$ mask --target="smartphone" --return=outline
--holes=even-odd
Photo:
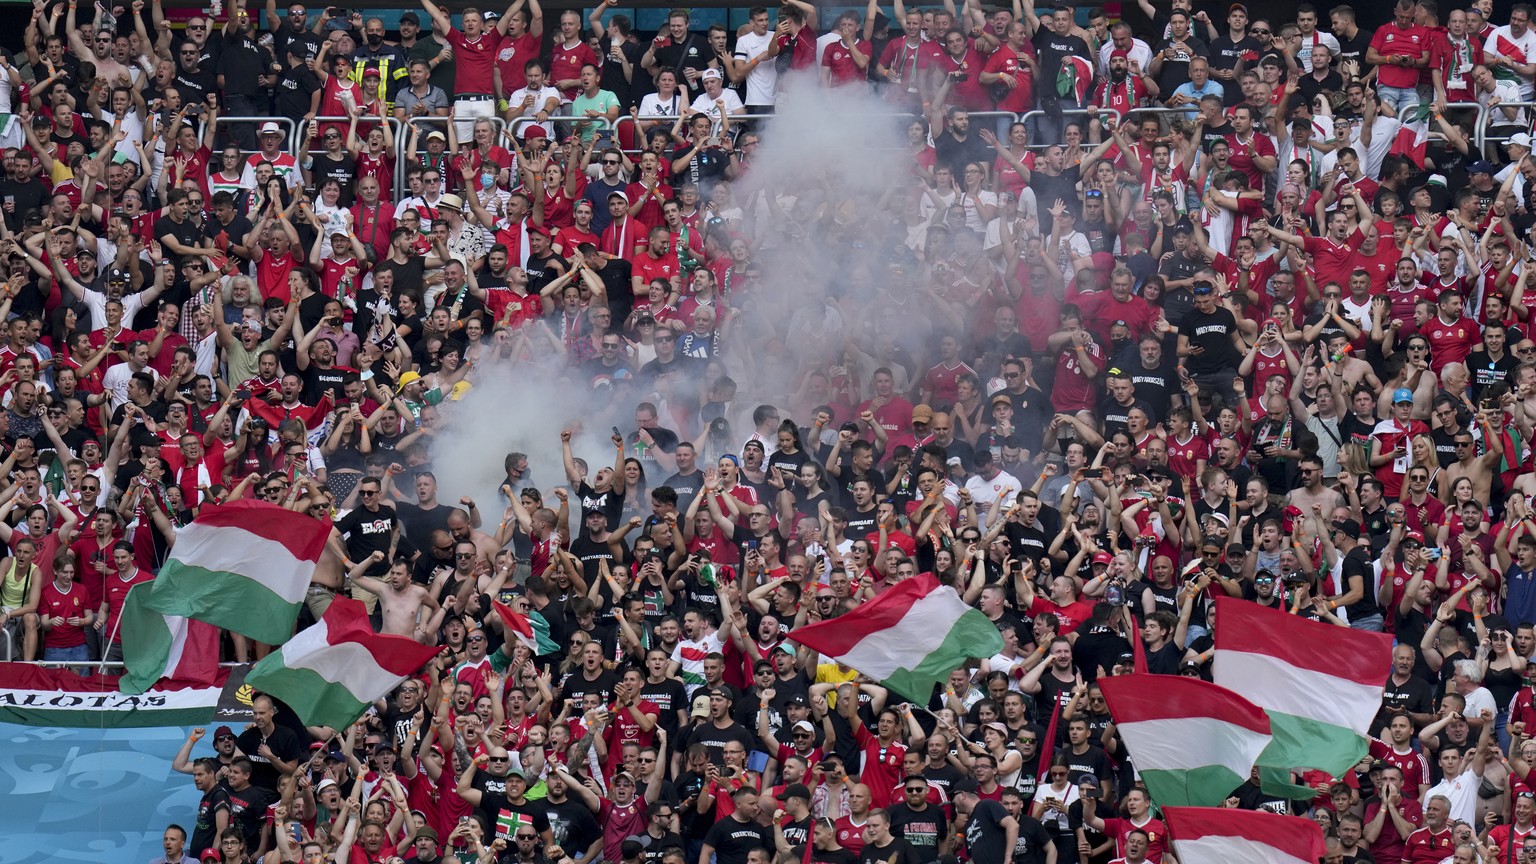
[[[617,426],[613,426],[611,429],[613,435],[623,437],[619,430]]]
[[[1428,561],[1437,561],[1441,559],[1443,555],[1443,550],[1438,547],[1427,547],[1423,550]]]
[[[251,397],[251,391],[243,388],[236,391],[236,398],[242,401],[248,401]]]

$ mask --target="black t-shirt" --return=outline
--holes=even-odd
[[[1016,841],[1011,860],[1013,864],[1046,864],[1046,849],[1053,845],[1053,841],[1041,822],[1022,811],[1017,820],[1019,824]]]
[[[1036,49],[1039,68],[1054,84],[1056,72],[1062,69],[1067,56],[1075,56],[1090,60],[1093,56],[1085,40],[1075,35],[1061,35],[1041,26],[1034,35],[1032,41]],[[1038,93],[1043,105],[1057,102],[1062,108],[1082,107],[1069,97],[1057,97],[1058,89],[1054,86],[1046,86]],[[1000,855],[990,860],[1001,861]]]
[[[1065,201],[1067,207],[1075,212],[1080,211],[1076,190],[1081,176],[1079,165],[1072,165],[1066,167],[1060,174],[1052,175],[1038,169],[1032,172],[1030,186],[1036,196],[1037,218],[1041,220],[1041,224],[1048,224],[1052,217],[1049,211],[1057,200]]]
[[[169,235],[178,242],[189,247],[197,246],[202,238],[202,229],[191,219],[184,220],[179,223],[169,216],[161,216],[154,224],[154,235],[157,240]],[[168,256],[172,254],[169,248],[164,250]]]
[[[892,833],[906,840],[919,854],[922,861],[932,861],[938,857],[938,844],[949,832],[949,822],[940,806],[928,802],[922,810],[914,810],[904,801],[899,801],[888,809]]]
[[[545,799],[535,802],[543,809],[546,820],[549,825],[554,843],[566,849],[584,850],[601,835],[602,830],[589,808],[579,802],[568,797],[565,801],[557,803]]]
[[[974,126],[965,139],[959,141],[948,129],[934,138],[934,144],[937,164],[951,169],[952,175],[956,178],[963,178],[963,170],[966,164],[978,161],[989,167],[995,159],[995,155],[991,148],[977,135]]]
[[[393,508],[382,507],[371,513],[363,507],[358,507],[334,523],[335,529],[345,537],[348,557],[355,562],[367,558],[375,551],[388,553],[393,534],[398,518]],[[381,576],[389,570],[388,560],[374,563],[365,571],[365,575]]]
[[[724,767],[723,751],[726,744],[733,742],[739,743],[749,752],[753,749],[756,739],[745,727],[733,721],[724,728],[717,728],[713,722],[707,722],[691,729],[688,744],[703,744],[708,752],[711,763]]]
[[[1488,351],[1473,351],[1464,361],[1472,379],[1470,383],[1476,398],[1481,399],[1486,388],[1505,381],[1518,364],[1516,359],[1508,350],[1497,360],[1491,358]]]
[[[1005,847],[1005,830],[1001,822],[1010,815],[1000,802],[980,798],[966,822],[965,839],[970,860],[978,862],[1004,862],[1011,857]]]
[[[863,864],[920,864],[924,861],[907,841],[895,836],[888,844],[882,847],[877,847],[872,844],[867,844],[862,848],[859,861]]]
[[[447,529],[449,516],[456,509],[441,503],[431,509],[425,509],[413,503],[405,502],[396,502],[396,511],[402,524],[404,534],[417,549],[425,549],[430,547],[433,532]]]
[[[231,820],[230,825],[239,829],[245,838],[247,847],[254,848],[258,843],[266,815],[267,808],[279,798],[275,791],[254,784],[239,792],[224,787],[228,798],[228,804]]]
[[[321,153],[314,156],[312,172],[316,196],[327,179],[335,178],[340,185],[340,196],[336,204],[344,210],[352,206],[355,196],[354,192],[357,175],[357,161],[349,152],[342,150],[339,158],[333,158],[327,153]],[[401,286],[397,283],[394,290],[400,290]]]
[[[751,851],[758,848],[773,848],[772,835],[769,830],[754,822],[742,822],[732,816],[715,823],[704,836],[704,843],[714,848],[716,864],[745,864]]]
[[[14,233],[22,228],[22,219],[29,210],[40,208],[48,198],[48,191],[37,177],[21,182],[9,179],[0,180],[0,201],[4,206],[0,210],[4,215],[7,225]]]
[[[191,847],[197,849],[209,848],[215,844],[217,827],[216,814],[220,811],[228,813],[231,808],[230,796],[225,786],[220,784],[203,794],[199,802],[193,831],[189,842]]]
[[[683,683],[673,678],[667,678],[658,684],[647,681],[642,687],[640,697],[655,704],[658,709],[658,725],[671,736],[675,736],[678,726],[678,709],[688,709],[686,689]]]
[[[264,743],[278,759],[284,762],[295,762],[305,756],[303,746],[294,732],[286,727],[277,725],[271,736],[263,737],[258,728],[248,729],[237,737],[237,747],[252,763],[251,784],[276,792],[280,774],[267,758],[258,752]]]
[[[1198,309],[1193,309],[1185,315],[1179,326],[1179,334],[1187,338],[1191,348],[1198,347],[1204,351],[1186,357],[1186,366],[1192,374],[1208,374],[1236,368],[1240,361],[1231,337],[1237,328],[1234,316],[1228,309],[1218,306],[1209,313],[1203,313]]]

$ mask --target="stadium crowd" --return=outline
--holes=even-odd
[[[785,862],[1161,863],[1174,855],[1095,682],[1133,669],[1138,639],[1150,673],[1210,677],[1217,594],[1397,639],[1369,757],[1347,776],[1297,775],[1316,795],[1292,801],[1245,782],[1227,806],[1313,816],[1326,830],[1329,864],[1536,863],[1536,671],[1535,344],[1528,332],[1536,165],[1530,158],[1536,48],[1531,7],[1401,1],[1373,34],[1343,4],[1274,21],[1244,7],[1141,6],[1139,30],[1096,9],[963,6],[824,14],[803,0],[699,33],[680,9],[653,35],[609,7],[561,12],[549,33],[538,0],[456,16],[425,0],[387,33],[383,20],[341,10],[225,5],[173,24],[158,0],[89,6],[37,0],[17,51],[0,53],[0,255],[4,255],[0,616],[9,657],[75,663],[122,658],[117,618],[129,588],[153,576],[199,508],[250,496],[335,521],[300,626],[343,593],[366,601],[380,631],[443,646],[440,657],[348,729],[308,728],[264,695],[249,729],[195,730],[175,762],[203,796],[165,835],[165,861],[762,864]],[[998,625],[1003,643],[918,704],[787,638],[795,628],[844,615],[917,574],[933,574]],[[876,187],[821,169],[764,174],[793,105],[832,90],[903,118],[884,139],[842,116],[853,158],[891,166]],[[536,621],[537,648],[510,634],[493,601]],[[496,498],[437,485],[469,464]],[[248,662],[273,648],[234,637],[222,659]]]

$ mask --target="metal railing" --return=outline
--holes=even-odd
[[[1446,107],[1466,106],[1478,108],[1478,115],[1474,123],[1474,137],[1473,146],[1485,160],[1489,154],[1488,143],[1500,144],[1507,140],[1509,136],[1517,132],[1531,133],[1531,117],[1536,113],[1536,101],[1502,103],[1491,107],[1478,103],[1454,103]],[[1508,134],[1488,135],[1490,127],[1505,127],[1509,129]],[[1516,109],[1516,117],[1512,120],[1505,115],[1505,109]]]
[[[286,128],[287,143],[285,149],[291,155],[298,147],[297,132],[299,124],[289,118],[281,116],[254,117],[250,116],[221,116],[215,118],[214,122],[216,131],[222,126],[231,126],[248,124],[258,128],[254,134],[259,142],[259,126],[269,122],[276,123]],[[241,153],[248,156],[261,151],[257,150],[246,150],[242,148]]]

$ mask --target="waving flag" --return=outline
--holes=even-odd
[[[1380,706],[1386,677],[1390,673],[1392,641],[1387,635],[1315,622],[1230,597],[1218,597],[1213,680],[1267,711],[1274,738],[1257,761],[1261,767],[1285,770],[1314,767],[1340,777],[1366,754],[1365,734]]]
[[[161,613],[203,621],[269,644],[280,644],[292,635],[298,612],[331,529],[331,523],[264,502],[238,501],[204,509],[192,523],[180,529],[168,560],[161,569],[147,607]]]
[[[120,692],[141,695],[160,681],[207,686],[214,684],[218,674],[219,629],[204,622],[158,612],[150,608],[151,597],[160,579],[134,585],[125,599],[121,620],[121,627],[126,671],[119,681]]]
[[[1057,71],[1056,91],[1059,98],[1064,101],[1070,101],[1076,106],[1082,106],[1094,82],[1094,72],[1092,64],[1085,59],[1072,54],[1064,58],[1061,69]]]
[[[374,701],[385,696],[437,654],[438,649],[404,637],[373,633],[364,604],[340,595],[333,600],[319,623],[302,631],[259,662],[248,673],[246,683],[287,703],[305,724],[342,729],[360,717]]]
[[[1153,799],[1163,806],[1217,806],[1248,778],[1255,761],[1270,742],[1270,722],[1261,709],[1224,687],[1185,677],[1136,674],[1098,679],[1114,723]]]
[[[1420,103],[1404,116],[1388,153],[1402,155],[1409,159],[1421,170],[1425,169],[1430,110],[1430,103]]]
[[[549,624],[538,612],[532,612],[526,616],[498,601],[492,600],[492,607],[504,624],[506,639],[515,639],[527,647],[535,657],[556,653],[560,650],[560,646],[551,638]]]
[[[1195,807],[1165,807],[1162,814],[1180,862],[1234,864],[1315,864],[1324,856],[1325,846],[1320,826],[1310,819],[1240,809]]]
[[[931,573],[904,580],[849,614],[791,630],[788,638],[838,660],[918,703],[930,699],[934,685],[972,657],[990,657],[1002,649],[1002,639],[997,627],[978,610],[967,605],[952,588],[940,584]]]

